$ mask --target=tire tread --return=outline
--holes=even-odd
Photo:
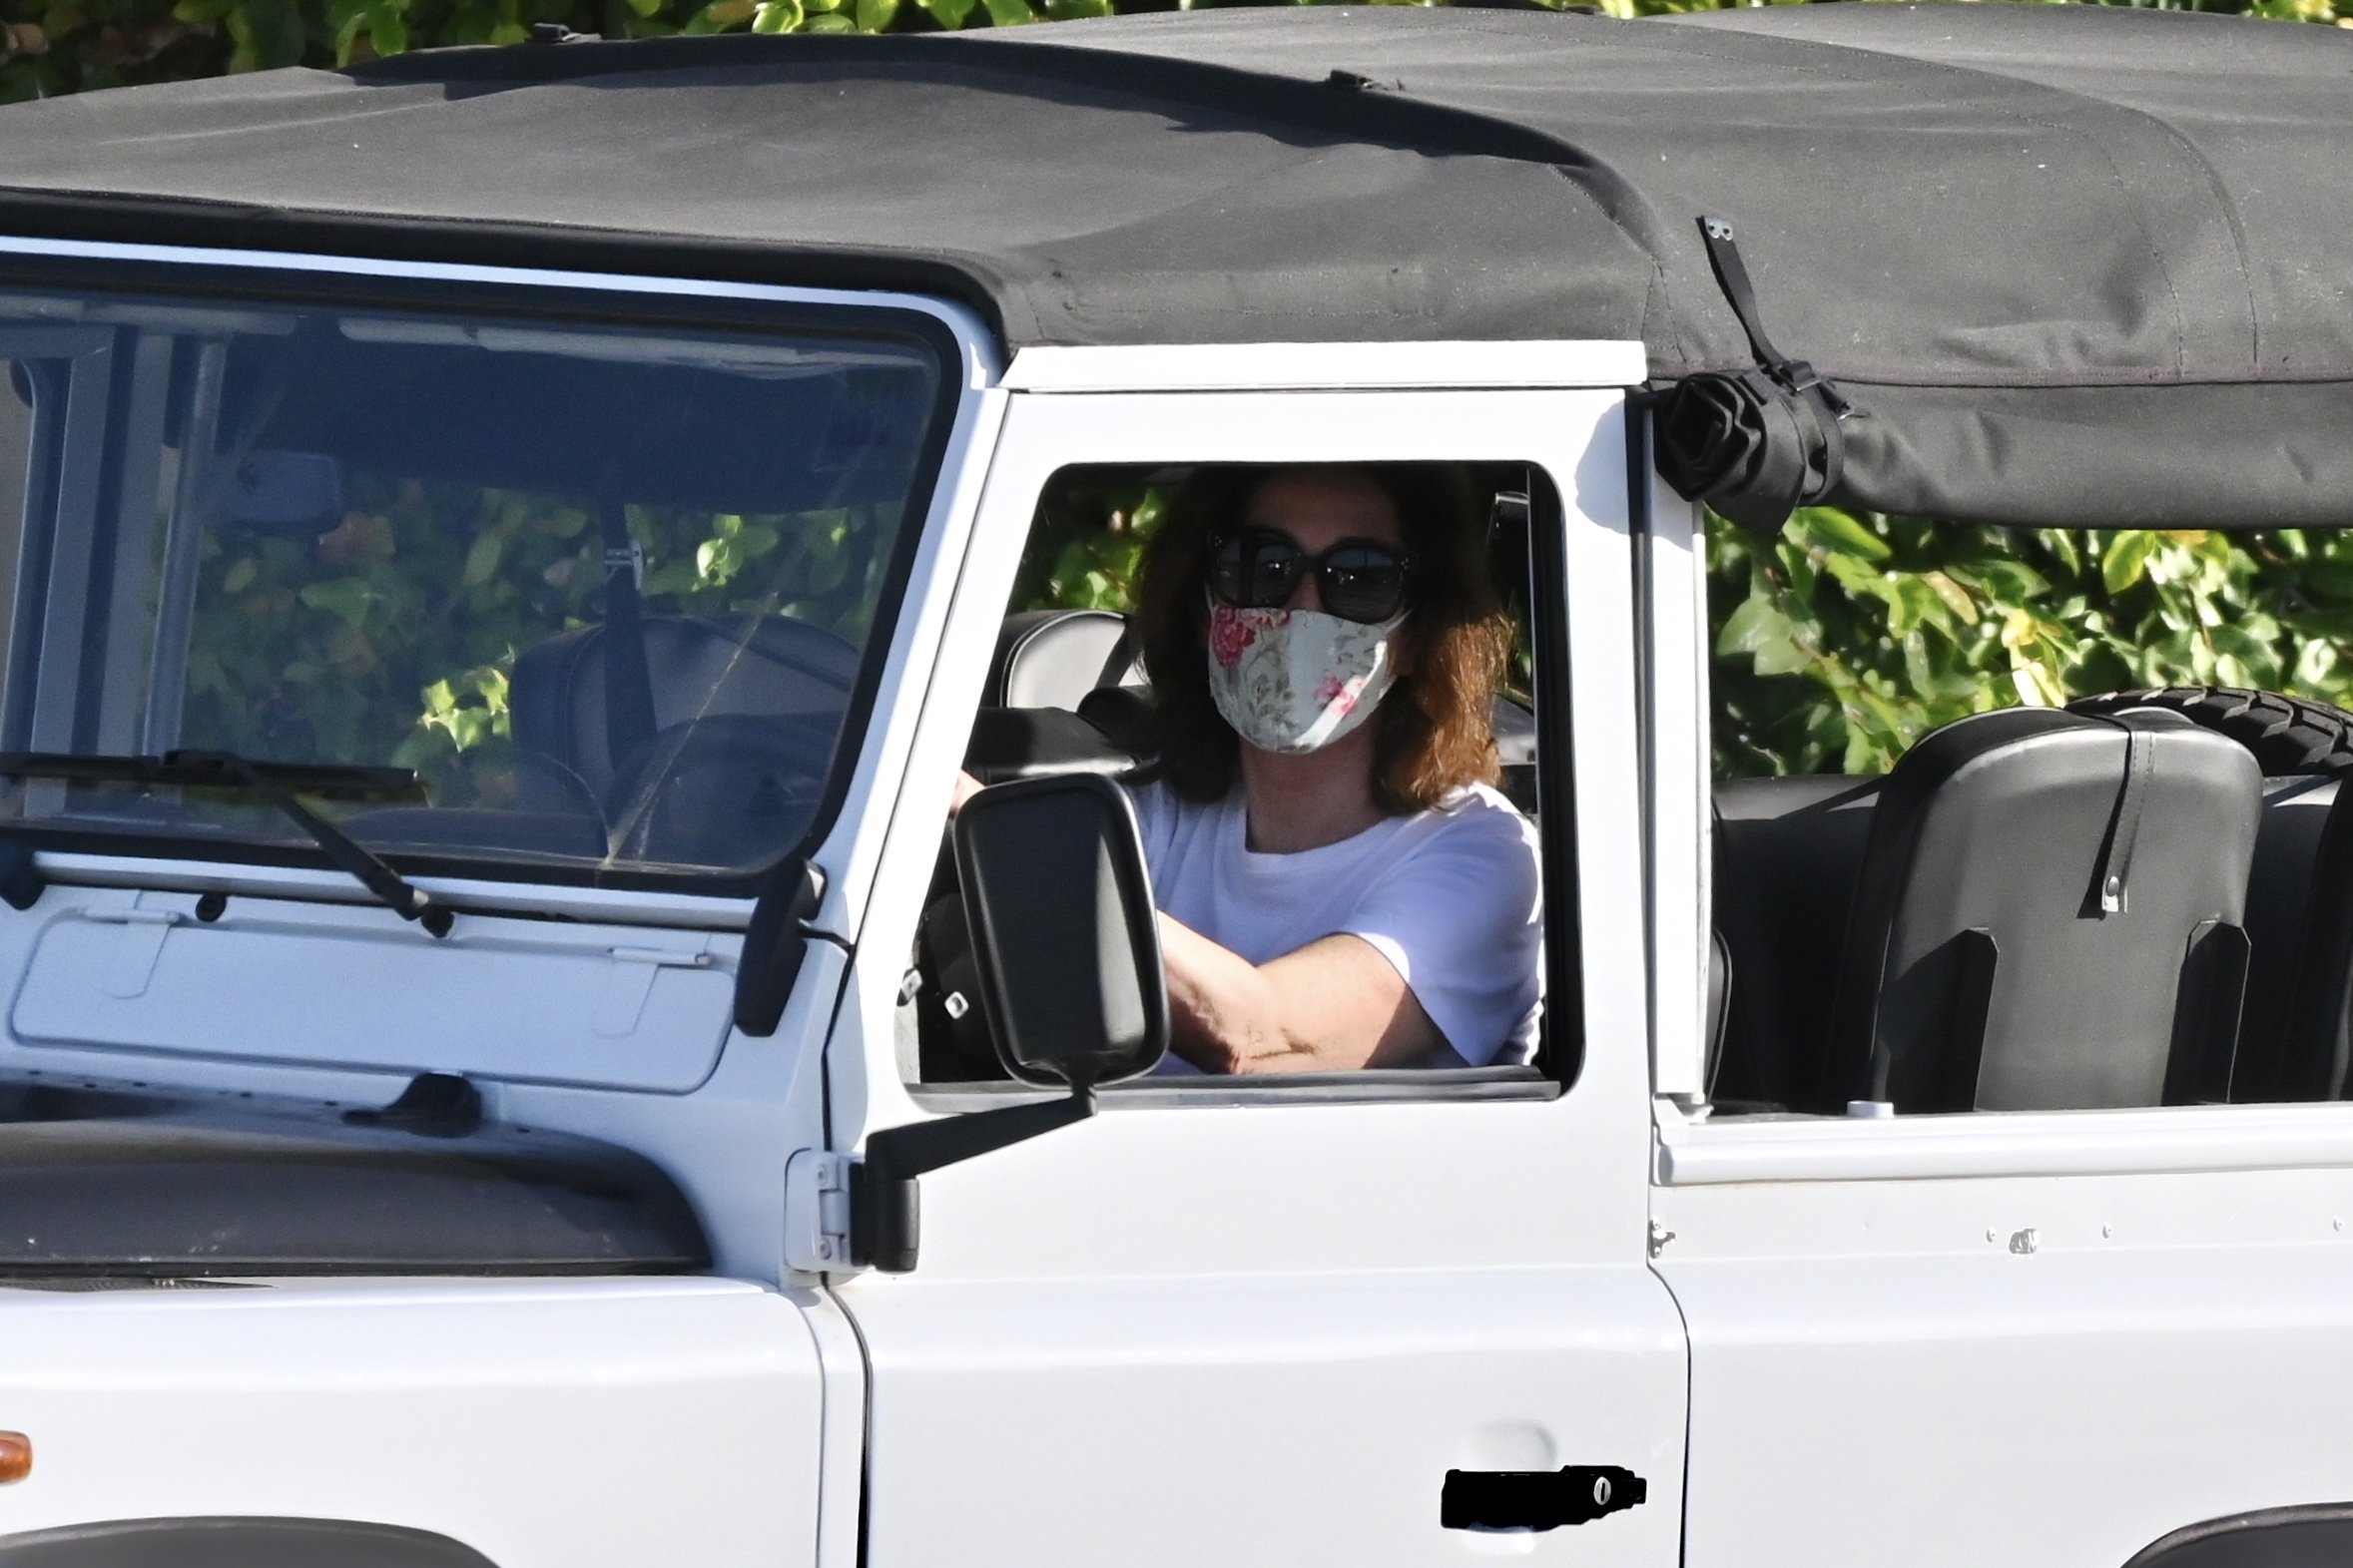
[[[2353,772],[2353,714],[2328,704],[2264,691],[2219,687],[2168,687],[2100,694],[2077,699],[2066,705],[2070,711],[2102,717],[2141,707],[2176,713],[2240,743],[2252,753],[2265,777]]]

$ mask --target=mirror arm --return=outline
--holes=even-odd
[[[733,1009],[734,1026],[748,1036],[767,1037],[775,1034],[794,987],[812,934],[806,923],[819,911],[825,888],[823,874],[797,856],[777,865],[757,900],[746,931],[736,981]]]
[[[851,1262],[886,1273],[906,1273],[915,1267],[919,1245],[919,1176],[1025,1141],[1093,1116],[1099,1108],[1092,1084],[1078,1084],[1067,1098],[995,1109],[885,1129],[868,1137],[866,1157],[851,1169]]]

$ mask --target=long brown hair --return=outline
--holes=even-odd
[[[1363,478],[1387,496],[1398,520],[1402,542],[1419,560],[1408,614],[1397,635],[1402,676],[1374,714],[1374,800],[1393,816],[1431,808],[1459,787],[1499,779],[1490,708],[1508,656],[1509,626],[1490,584],[1469,484],[1459,471],[1442,464],[1400,464],[1259,466],[1221,465],[1199,468],[1181,486],[1146,551],[1138,597],[1137,622],[1146,670],[1155,699],[1155,762],[1150,772],[1184,797],[1205,803],[1225,797],[1237,781],[1240,742],[1214,706],[1207,674],[1206,544],[1214,528],[1240,520],[1259,488],[1278,475],[1316,471]]]

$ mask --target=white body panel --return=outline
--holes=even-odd
[[[216,1515],[350,1518],[448,1534],[505,1568],[762,1568],[813,1561],[819,1532],[817,1475],[825,1399],[803,1302],[733,1281],[276,1282],[263,1288],[75,1294],[0,1290],[0,1411],[36,1443],[32,1478],[0,1491],[0,1537],[91,1520]]]
[[[1708,643],[1704,540],[1698,509],[1675,495],[1645,462],[1640,466],[1649,483],[1649,527],[1635,547],[1641,553],[1645,688],[1653,721],[1645,726],[1648,829],[1648,910],[1656,967],[1652,989],[1655,1093],[1691,1102],[1706,1095],[1710,880],[1711,762],[1704,658]]]
[[[21,1040],[120,1051],[310,1061],[392,1072],[419,1070],[420,1052],[486,1078],[681,1094],[709,1079],[731,1026],[735,937],[471,916],[440,941],[386,910],[238,900],[218,921],[199,921],[188,893],[74,890],[81,895],[45,899],[32,916],[42,922],[8,1021]],[[323,1009],[316,990],[321,980],[382,989],[375,1006]]]
[[[2247,1510],[2339,1500],[2353,1494],[2353,1249],[2342,1223],[2353,1210],[2353,1171],[2331,1169],[1892,1181],[1749,1183],[1662,1190],[1659,1215],[1674,1235],[1659,1265],[1690,1324],[1693,1392],[1686,1552],[1692,1564],[1884,1565],[1896,1540],[1905,1562],[1929,1568],[2008,1562],[2118,1565],[2174,1528]]]
[[[1112,1095],[1099,1119],[923,1178],[923,1258],[913,1275],[836,1281],[872,1357],[868,1561],[880,1565],[962,1563],[1432,1562],[1505,1553],[1558,1562],[1667,1565],[1676,1555],[1683,1363],[1679,1323],[1643,1259],[1645,1098],[1639,843],[1631,771],[1633,668],[1618,393],[1064,394],[1013,400],[950,621],[831,1061],[838,1148],[871,1129],[938,1112],[902,1089],[892,1041],[892,1005],[965,736],[1039,486],[1075,462],[1486,459],[1543,463],[1567,500],[1573,630],[1588,1053],[1580,1080],[1560,1099],[1353,1102],[1305,1088],[1281,1099],[1238,1087]],[[1622,1463],[1650,1481],[1649,1503],[1570,1530],[1502,1535],[1442,1530],[1438,1495],[1449,1468],[1547,1468],[1570,1463]]]

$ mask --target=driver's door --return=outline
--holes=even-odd
[[[1023,393],[1011,399],[829,1057],[836,1148],[853,1153],[868,1130],[1002,1102],[1010,1086],[942,1088],[904,1082],[914,1059],[897,1037],[899,986],[988,657],[1040,493],[1067,464],[1425,460],[1525,463],[1547,496],[1536,508],[1540,723],[1551,727],[1542,794],[1553,951],[1548,1050],[1556,1069],[1331,1075],[1266,1085],[1204,1079],[1112,1089],[1096,1119],[923,1178],[921,1258],[912,1274],[833,1279],[871,1357],[866,1549],[876,1568],[948,1563],[1416,1563],[1503,1553],[1568,1563],[1668,1565],[1678,1556],[1685,1366],[1680,1320],[1645,1257],[1648,1092],[1630,536],[1622,392],[1574,385],[1584,360],[1564,345],[1559,386],[1548,390]],[[1551,1472],[1565,1466],[1623,1466],[1644,1484],[1597,1519],[1545,1530],[1447,1528],[1440,1507],[1450,1472]]]

